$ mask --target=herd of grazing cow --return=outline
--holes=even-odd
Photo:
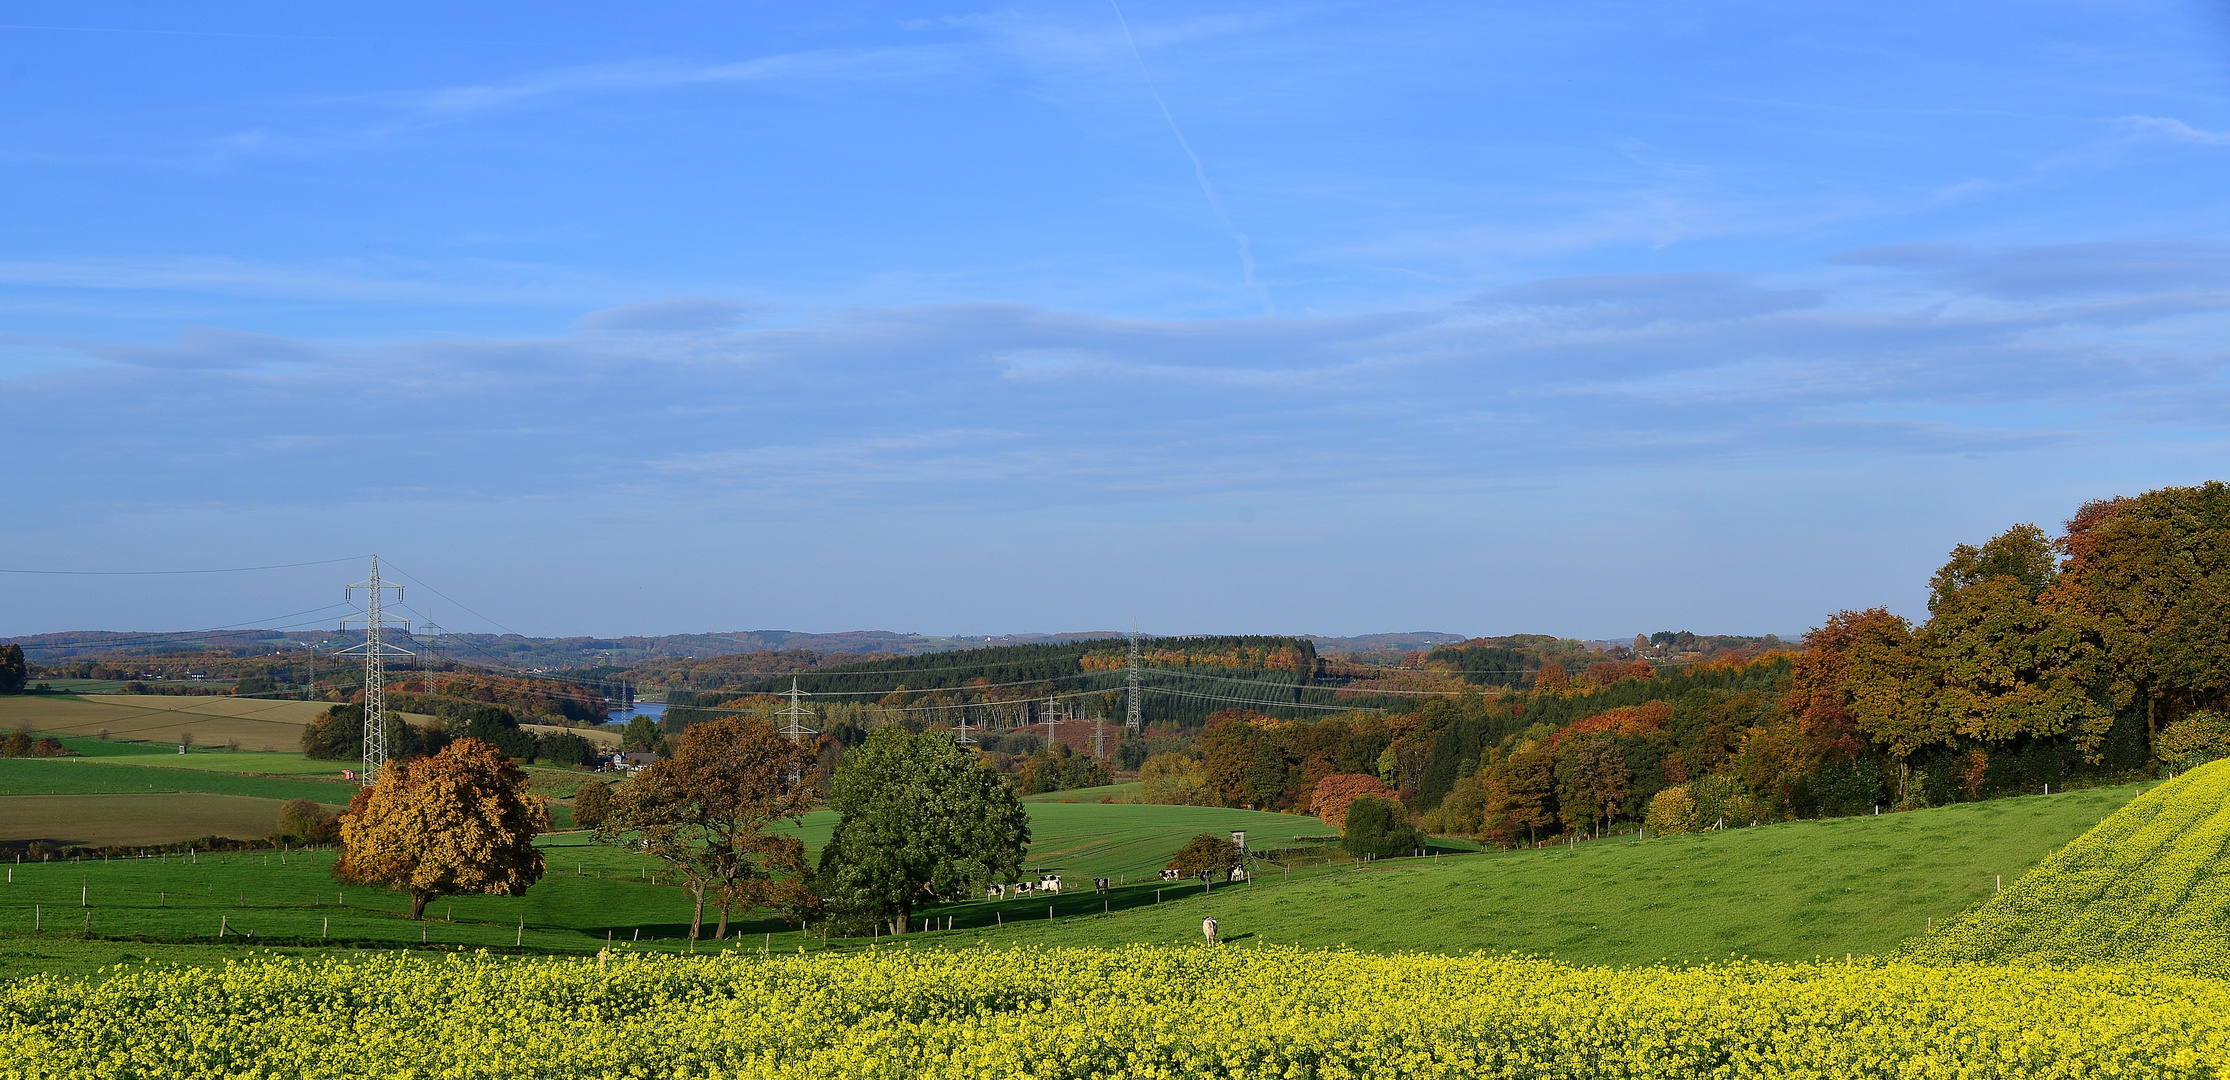
[[[1165,881],[1174,881],[1181,880],[1188,875],[1173,869],[1165,869],[1160,872],[1160,880]],[[1243,868],[1235,867],[1228,870],[1227,880],[1234,882],[1240,882],[1248,879],[1247,873]],[[1211,880],[1215,875],[1213,871],[1203,870],[1197,876],[1204,881]]]
[[[1034,893],[1059,893],[1062,889],[1062,877],[1056,874],[1043,874],[1037,882],[1022,881],[1011,884],[994,884],[987,889],[987,899],[998,900]],[[1165,869],[1160,872],[1161,881],[1181,881],[1186,875],[1172,869]],[[1246,881],[1248,876],[1244,869],[1235,867],[1228,871],[1227,880],[1234,882]],[[1110,882],[1105,878],[1094,878],[1096,892],[1108,893]],[[1212,871],[1202,871],[1198,876],[1205,881],[1217,876]]]
[[[1022,895],[1034,892],[1059,893],[1062,887],[1062,880],[1059,875],[1045,874],[1035,883],[1026,881],[1005,885],[993,884],[988,891],[988,898],[995,900],[1003,899],[1010,894]]]

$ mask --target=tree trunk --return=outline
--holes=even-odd
[[[689,934],[689,940],[693,941],[699,939],[702,923],[705,903],[704,886],[700,884],[692,884],[694,903],[692,921]]]
[[[730,909],[730,902],[723,898],[719,906],[719,918],[715,936],[715,940],[724,940],[728,925]]]
[[[432,893],[422,893],[414,890],[411,894],[412,900],[408,918],[415,920],[421,920],[426,906],[433,897]]]

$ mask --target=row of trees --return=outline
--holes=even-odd
[[[731,716],[689,727],[654,766],[612,788],[591,780],[576,799],[576,815],[600,840],[651,854],[665,862],[694,898],[691,936],[701,935],[708,909],[718,913],[714,937],[726,937],[732,912],[757,908],[851,932],[878,926],[899,935],[924,905],[964,898],[1018,873],[1030,839],[1028,819],[1012,787],[974,753],[940,734],[916,734],[894,724],[877,730],[841,762],[826,799],[840,818],[817,866],[808,866],[802,841],[784,829],[819,802],[814,746],[789,742],[770,722]],[[545,866],[531,839],[550,825],[547,805],[527,792],[525,777],[501,746],[466,733],[429,755],[392,761],[334,824],[345,850],[334,871],[345,880],[383,885],[410,893],[413,918],[435,897],[464,891],[519,895],[539,879]],[[300,814],[281,827],[306,835],[323,826]]]
[[[523,728],[518,718],[508,709],[498,706],[482,706],[453,714],[437,727],[408,724],[394,711],[386,716],[387,745],[392,758],[425,757],[439,752],[453,741],[469,737],[488,743],[514,760],[577,767],[593,764],[597,749],[588,738],[570,731],[539,735]],[[306,757],[322,760],[351,760],[361,757],[366,719],[363,704],[335,705],[305,727],[299,742]]]
[[[1906,808],[2180,768],[2230,753],[2230,486],[2211,483],[2086,504],[2057,538],[2032,525],[2018,525],[1980,545],[1959,545],[1929,582],[1929,617],[1918,625],[1879,608],[1838,614],[1806,637],[1802,653],[1623,678],[1604,686],[1504,695],[1494,703],[1435,702],[1396,728],[1383,777],[1436,829],[1514,842],[1641,821],[1653,812],[1676,828]]]
[[[2084,767],[2128,772],[2161,760],[2163,738],[2180,746],[2218,725],[2230,701],[2230,485],[2212,483],[2086,503],[2056,539],[2033,525],[2017,525],[1980,546],[1960,545],[1930,581],[1929,618],[1917,626],[1880,608],[1839,614],[1811,636],[1796,671],[1789,706],[1824,757],[1852,759],[1871,752],[1883,760],[1900,804],[1926,801],[1952,785],[1978,792]]]

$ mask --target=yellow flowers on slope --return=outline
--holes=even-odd
[[[2162,970],[2212,974],[2230,973],[2230,864],[2222,856],[2230,847],[2230,759],[2206,764],[2137,798],[2042,862],[1978,908],[1908,944],[1905,954],[1920,961],[2071,965],[2132,964]]]
[[[1692,969],[1598,969],[1513,957],[1389,956],[1276,948],[1143,946],[1121,949],[903,951],[808,957],[627,958],[600,969],[595,961],[396,956],[234,962],[220,969],[129,970],[98,981],[39,976],[0,988],[0,1077],[360,1077],[1029,1078],[1670,1077],[2215,1077],[2230,1048],[2230,983],[2124,970],[1739,963]]]

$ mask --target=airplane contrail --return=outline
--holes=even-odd
[[[1197,181],[1219,221],[1236,242],[1245,283],[1260,295],[1266,314],[1275,314],[1275,308],[1267,289],[1255,280],[1253,259],[1248,237],[1235,226],[1205,172],[1203,165],[1163,99],[1145,63],[1117,0],[1109,1],[1150,92],[1178,143],[1192,163]]]

